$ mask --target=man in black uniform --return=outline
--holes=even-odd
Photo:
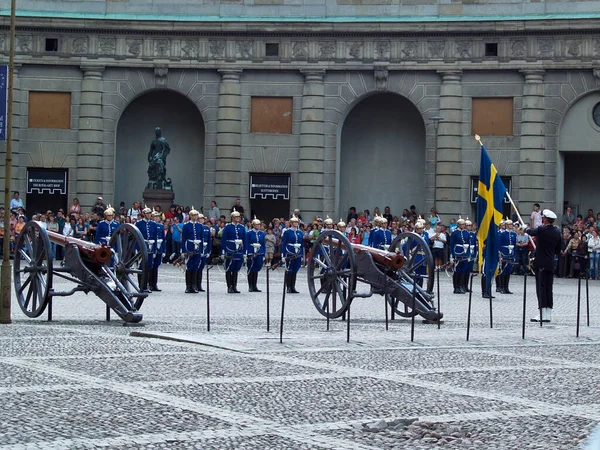
[[[545,209],[542,214],[542,225],[534,229],[526,229],[527,234],[536,237],[536,249],[535,254],[534,267],[536,278],[536,290],[539,306],[541,309],[541,318],[542,322],[551,322],[551,318],[553,305],[553,286],[554,256],[559,254],[561,250],[561,237],[559,229],[554,227],[553,223],[557,217],[555,213],[550,210]],[[539,318],[532,318],[531,321],[537,322]]]

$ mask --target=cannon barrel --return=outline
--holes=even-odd
[[[398,253],[382,250],[359,244],[351,244],[352,250],[356,253],[364,251],[370,254],[375,262],[386,267],[393,269],[399,269],[403,267],[405,260],[404,256]],[[338,239],[330,238],[335,245],[339,242]]]
[[[46,231],[50,241],[54,243],[65,247],[70,244],[76,245],[83,259],[103,265],[109,262],[112,256],[112,253],[110,248],[106,246],[96,244],[79,239],[62,235],[58,233],[50,231]]]

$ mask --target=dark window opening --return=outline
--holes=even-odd
[[[56,38],[46,38],[45,41],[45,51],[48,52],[58,52],[58,39]]]
[[[496,43],[485,43],[485,56],[488,57],[498,56],[498,44]]]
[[[266,43],[266,45],[265,52],[267,57],[278,57],[279,55],[279,43]]]

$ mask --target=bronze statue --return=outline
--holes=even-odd
[[[149,167],[147,172],[149,179],[147,188],[152,189],[161,189],[172,190],[171,179],[166,177],[166,159],[171,150],[167,140],[161,136],[161,130],[159,126],[155,130],[155,139],[152,141],[148,155]]]

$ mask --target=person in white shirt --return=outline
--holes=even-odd
[[[432,253],[434,258],[436,269],[437,271],[442,264],[444,252],[444,247],[447,241],[445,233],[442,233],[440,225],[436,225],[435,229],[427,233],[429,240],[432,245]]]
[[[531,214],[531,225],[533,229],[542,226],[542,214],[540,210],[540,205],[536,202],[533,207],[533,211]]]
[[[598,234],[597,230],[592,228],[591,233],[591,238],[587,241],[590,264],[591,275],[591,279],[595,280],[598,279],[599,274],[600,252],[600,238]]]

